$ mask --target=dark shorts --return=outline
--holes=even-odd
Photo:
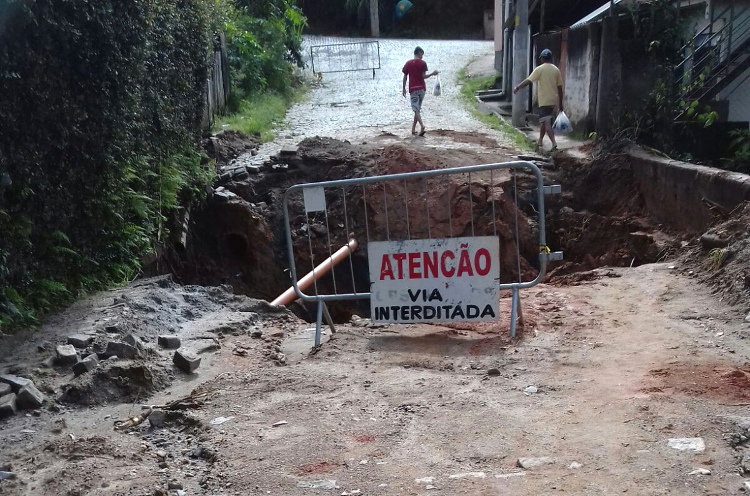
[[[540,121],[551,121],[553,116],[555,107],[553,106],[540,106],[537,113],[539,117]]]

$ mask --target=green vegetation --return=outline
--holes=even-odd
[[[227,10],[227,19],[224,26],[228,44],[229,60],[232,70],[232,96],[230,100],[230,110],[239,110],[239,101],[269,91],[287,96],[291,93],[294,69],[293,64],[302,67],[301,46],[301,35],[306,23],[304,17],[292,0],[236,0],[236,4]]]
[[[727,160],[725,165],[727,169],[746,173],[750,173],[750,130],[746,129],[730,130],[730,135],[733,139],[730,146],[731,158]]]
[[[217,121],[216,127],[220,129],[225,125],[227,129],[236,130],[251,135],[255,134],[260,136],[261,141],[266,142],[273,140],[274,136],[273,129],[284,119],[287,109],[293,104],[301,100],[307,89],[303,86],[298,86],[291,95],[286,96],[273,92],[264,93],[252,96],[239,102],[239,108],[233,113],[225,116]]]
[[[228,9],[224,28],[227,38],[232,77],[233,91],[228,101],[229,113],[216,123],[217,129],[225,125],[228,129],[259,135],[264,142],[272,140],[274,136],[272,130],[284,117],[287,109],[304,95],[305,89],[295,74],[295,67],[302,67],[301,36],[307,21],[291,0],[273,0],[265,3],[252,0],[237,0],[236,4]]]
[[[201,202],[207,185],[214,180],[214,165],[201,154],[199,144],[208,71],[217,33],[226,32],[235,108],[255,115],[249,129],[266,129],[294,94],[291,88],[293,64],[300,64],[301,31],[306,21],[291,0],[152,0],[147,2],[24,0],[0,2],[0,17],[4,20],[0,36],[0,160],[0,331],[36,324],[40,316],[90,291],[131,281],[141,270],[141,260],[153,255],[169,241],[179,211]],[[259,118],[263,111],[272,111],[270,117]]]
[[[726,259],[727,254],[727,250],[724,248],[715,248],[709,251],[711,269],[715,271],[721,268],[724,263]]]
[[[466,104],[474,116],[487,125],[508,135],[512,140],[514,145],[521,150],[534,150],[534,144],[527,136],[503,119],[493,114],[489,115],[484,115],[477,110],[476,104],[475,93],[478,91],[492,88],[496,80],[495,76],[489,76],[472,78],[468,77],[465,68],[459,72],[458,78],[458,82],[461,86],[460,90]]]

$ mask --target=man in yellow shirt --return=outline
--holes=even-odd
[[[548,49],[543,49],[540,55],[543,64],[536,67],[530,76],[513,89],[514,94],[534,82],[538,82],[538,113],[540,120],[540,136],[537,145],[541,148],[545,134],[549,135],[552,145],[552,151],[557,149],[555,137],[552,125],[552,119],[556,104],[561,112],[563,111],[563,94],[562,79],[560,71],[552,62],[552,52]]]

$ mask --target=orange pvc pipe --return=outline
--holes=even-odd
[[[310,286],[318,279],[331,271],[333,267],[337,265],[345,259],[348,255],[356,250],[358,246],[356,239],[351,239],[348,244],[341,248],[310,272],[298,281],[298,286],[301,291],[305,291]],[[271,305],[278,306],[286,306],[296,300],[298,296],[293,286],[292,286],[272,302]]]

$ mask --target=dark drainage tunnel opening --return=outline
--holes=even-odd
[[[244,235],[237,233],[228,233],[224,238],[223,245],[226,253],[231,259],[242,261],[247,261],[250,257],[249,243]]]

